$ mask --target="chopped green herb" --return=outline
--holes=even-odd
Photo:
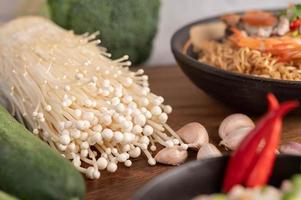
[[[293,32],[292,31],[292,36],[295,37],[299,36],[299,31],[297,30]]]
[[[293,176],[292,179],[293,187],[297,190],[301,189],[301,175],[298,174],[298,175]]]
[[[227,196],[223,194],[215,194],[213,197],[214,200],[228,200]]]
[[[287,17],[291,20],[293,20],[297,18],[300,18],[301,16],[301,4],[298,4],[294,5],[294,6],[287,9],[286,13]]]

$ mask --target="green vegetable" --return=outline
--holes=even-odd
[[[282,198],[282,200],[300,200],[301,196],[293,192],[289,192],[285,194],[284,195]]]
[[[290,21],[296,20],[294,19],[299,18],[301,17],[301,4],[297,4],[293,6],[288,8],[288,9],[281,11],[280,10],[279,16],[283,16],[287,17]]]
[[[227,200],[228,199],[226,195],[224,194],[214,194],[212,197],[212,199],[217,200]]]
[[[282,200],[300,200],[301,198],[301,176],[299,173],[298,175],[294,175],[291,179],[292,187],[290,190],[291,191],[286,192],[283,197]]]
[[[50,13],[49,6],[45,3],[43,3],[39,9],[36,14],[41,15],[39,16],[44,16],[46,18],[50,18]]]
[[[298,18],[296,17],[301,17],[301,4],[298,4],[290,8],[288,8],[287,12],[289,16],[290,20],[291,18],[292,20]]]
[[[292,180],[292,184],[294,189],[299,190],[301,190],[301,176],[299,173],[298,175],[294,175],[291,180]]]
[[[299,31],[298,30],[291,33],[292,35],[292,37],[297,37],[299,35]]]
[[[84,199],[85,189],[84,181],[82,177],[72,165],[72,164],[57,153],[27,130],[20,124],[2,107],[0,107],[0,175],[0,188],[4,191],[14,195],[23,200],[75,200]]]
[[[0,191],[0,200],[18,200],[18,199],[2,191]]]
[[[50,8],[50,15],[54,22],[67,29],[72,29],[79,34],[87,32],[91,33],[96,31],[100,31],[100,37],[102,41],[102,45],[108,48],[109,51],[112,52],[113,57],[116,58],[126,54],[130,56],[131,61],[136,64],[144,61],[149,57],[152,46],[152,41],[157,30],[158,13],[160,5],[160,0],[48,0],[48,4]]]
[[[262,186],[261,191],[263,193],[267,192],[269,188],[269,186],[265,185],[266,186]]]

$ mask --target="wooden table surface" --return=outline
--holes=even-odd
[[[169,118],[168,123],[172,128],[176,130],[185,124],[189,122],[195,121],[199,122],[205,126],[210,136],[210,141],[217,145],[220,140],[217,133],[218,127],[222,120],[228,115],[236,111],[227,108],[215,100],[209,97],[190,82],[190,81],[177,66],[167,66],[165,67],[148,68],[144,70],[149,75],[151,88],[153,92],[164,97],[166,103],[172,105],[173,111]],[[162,165],[148,166],[146,159],[142,156],[133,162],[132,167],[126,168],[122,166],[118,168],[117,172],[113,173],[102,172],[102,177],[98,180],[93,181],[89,180],[86,181],[87,187],[87,191],[86,200],[123,200],[130,199],[134,192],[147,182],[165,171],[176,168]],[[291,141],[297,141],[301,142],[301,117],[293,116],[288,116],[285,121],[282,142]],[[195,159],[196,153],[190,151],[190,159]],[[255,120],[258,116],[250,116]]]

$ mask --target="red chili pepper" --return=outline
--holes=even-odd
[[[223,185],[223,189],[226,193],[234,186],[239,184],[251,187],[265,184],[270,176],[275,158],[275,151],[277,148],[280,138],[280,134],[282,126],[282,117],[289,111],[298,106],[298,101],[290,101],[280,105],[276,99],[272,94],[268,94],[269,110],[257,124],[257,125],[246,137],[241,143],[238,149],[233,154],[230,159],[227,169]],[[261,146],[263,140],[265,146]]]
[[[269,112],[270,111],[277,109],[279,107],[279,103],[275,96],[271,93],[268,93],[267,96],[268,104],[269,108]]]
[[[301,19],[297,19],[293,20],[290,24],[290,30],[293,31],[297,30],[301,25]]]
[[[294,106],[294,105],[289,102],[282,104],[279,109],[277,109],[273,112],[276,112],[276,116],[280,116],[275,118],[274,117],[273,124],[275,125],[273,125],[271,133],[266,135],[264,139],[265,143],[265,145],[260,154],[260,156],[256,162],[251,172],[249,173],[248,178],[246,181],[246,186],[249,187],[261,186],[266,184],[271,174],[273,168],[275,157],[276,159],[275,151],[277,148],[279,144],[281,136],[282,122],[281,116],[282,117],[289,110],[295,107]]]

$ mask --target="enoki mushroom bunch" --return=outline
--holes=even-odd
[[[155,165],[156,162],[151,152],[155,151],[158,143],[166,147],[178,146],[181,150],[189,148],[166,123],[169,114],[172,110],[170,106],[163,105],[164,99],[150,92],[148,78],[141,69],[132,73],[128,68],[131,63],[128,61],[128,55],[116,60],[111,60],[109,55],[104,48],[97,46],[101,42],[95,39],[96,34],[74,35],[73,31],[67,31],[45,19],[37,17],[22,17],[2,26],[0,30],[0,85],[1,101],[19,121],[25,124],[30,130],[72,162],[77,169],[93,179],[100,177],[100,170],[117,171],[117,163],[122,163],[129,168],[132,164],[131,158],[139,157],[142,151],[146,156],[150,165]]]

